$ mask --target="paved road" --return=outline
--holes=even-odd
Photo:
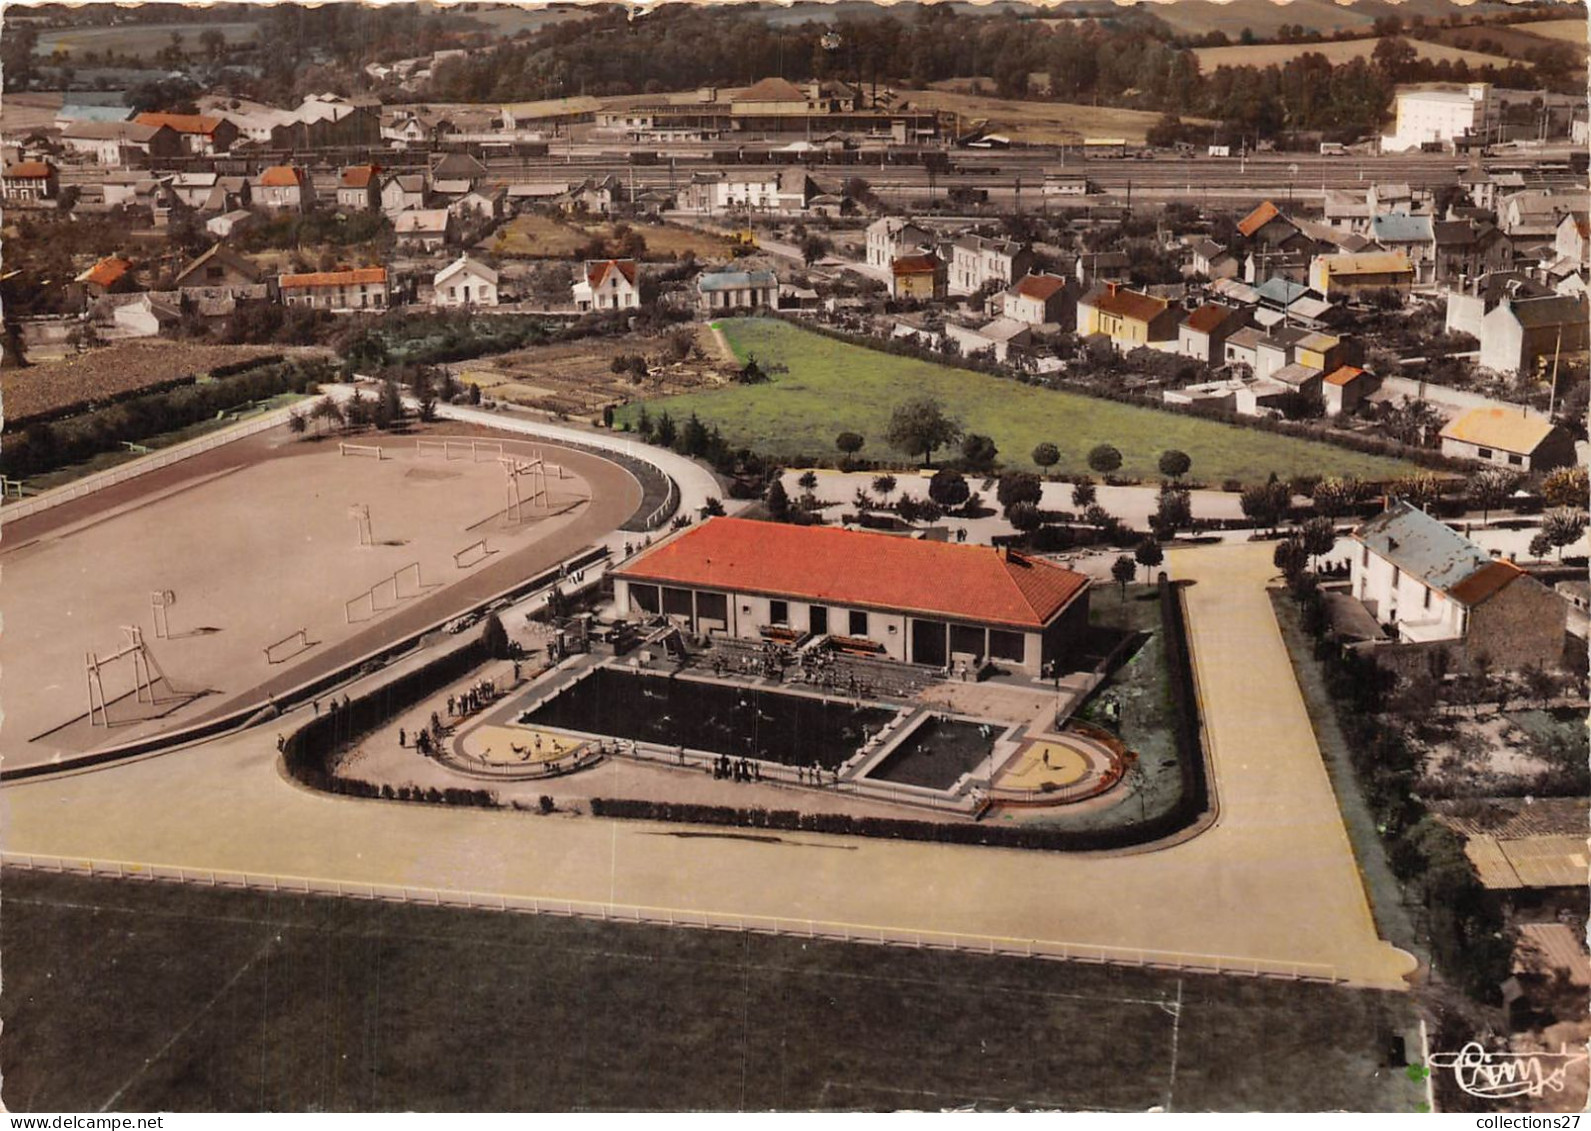
[[[1413,961],[1376,938],[1336,808],[1264,594],[1270,548],[1237,545],[1173,555],[1172,567],[1198,583],[1189,591],[1224,812],[1217,826],[1186,844],[1151,854],[1089,857],[796,835],[772,843],[724,835],[682,837],[677,827],[373,802],[313,794],[283,780],[277,769],[273,727],[143,761],[58,779],[12,784],[0,790],[0,814],[9,851],[734,913],[1300,962],[1328,964],[1357,984],[1398,987]]]

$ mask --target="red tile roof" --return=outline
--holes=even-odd
[[[1066,280],[1062,277],[1047,275],[1028,275],[1018,282],[1016,290],[1023,296],[1041,301],[1045,301],[1066,288]]]
[[[6,179],[48,179],[52,172],[52,167],[48,162],[32,161],[18,163],[7,168],[4,173]]]
[[[118,257],[107,257],[97,262],[94,266],[77,277],[77,281],[108,288],[118,282],[131,271],[133,266],[131,262]]]
[[[1239,222],[1237,226],[1240,233],[1246,237],[1250,237],[1260,230],[1267,224],[1281,215],[1279,209],[1269,201],[1265,201]]]
[[[137,123],[157,128],[162,125],[168,126],[179,133],[213,135],[225,119],[213,116],[151,112],[137,114],[133,120]]]
[[[291,166],[271,166],[261,172],[257,183],[262,187],[301,187],[304,179],[300,170]]]
[[[1238,313],[1235,309],[1212,303],[1207,303],[1191,314],[1184,323],[1191,329],[1197,332],[1209,334],[1219,329],[1230,319]]]
[[[909,255],[896,258],[892,263],[892,273],[897,276],[911,274],[935,274],[939,269],[940,264],[937,257],[933,255]]]
[[[345,168],[342,172],[339,185],[345,188],[368,188],[373,179],[379,175],[380,167],[375,165],[362,165]]]
[[[1165,300],[1112,285],[1108,285],[1088,298],[1088,303],[1098,310],[1132,320],[1147,323],[1158,317],[1168,309],[1169,303]]]
[[[1450,597],[1464,605],[1473,607],[1480,604],[1518,578],[1525,572],[1511,562],[1497,560],[1489,563],[1447,590]]]
[[[606,279],[610,270],[617,270],[633,287],[636,283],[637,275],[637,265],[633,259],[618,260],[586,261],[586,274],[588,284],[594,292]]]
[[[337,271],[284,275],[279,278],[279,287],[302,287],[335,286],[370,284],[385,284],[387,277],[386,269],[382,267],[369,267]]]
[[[1325,376],[1324,382],[1336,386],[1345,386],[1365,375],[1365,371],[1361,368],[1350,366],[1341,366]]]
[[[923,541],[882,534],[715,517],[650,550],[617,571],[621,578],[729,591],[759,593],[846,606],[892,610],[1035,630],[1048,623],[1089,586],[1086,576],[1052,564],[987,547]]]

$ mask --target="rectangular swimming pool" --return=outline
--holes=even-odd
[[[1003,726],[991,726],[970,721],[930,716],[902,738],[898,746],[866,774],[866,778],[947,791],[965,774],[985,766]]]
[[[835,770],[897,714],[894,709],[802,695],[601,667],[596,669],[540,707],[521,716],[522,722],[671,747],[681,745],[691,749],[794,765],[818,765]]]

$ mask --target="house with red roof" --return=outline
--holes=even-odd
[[[1186,318],[1178,328],[1178,352],[1208,365],[1219,367],[1225,363],[1226,341],[1236,332],[1250,324],[1254,309],[1247,307],[1231,307],[1213,303],[1205,303]]]
[[[1350,537],[1356,545],[1351,562],[1351,591],[1395,642],[1445,650],[1463,665],[1484,652],[1495,670],[1510,671],[1532,664],[1550,668],[1560,666],[1567,623],[1567,607],[1557,594],[1510,561],[1498,559],[1445,524],[1404,500],[1395,501],[1381,514],[1361,525]]]
[[[1321,387],[1321,394],[1328,417],[1350,414],[1373,393],[1380,388],[1380,379],[1362,368],[1342,364],[1324,375]]]
[[[287,305],[299,305],[339,312],[366,310],[385,310],[390,301],[388,273],[384,267],[364,267],[344,270],[281,275],[278,280],[278,290],[281,302]]]
[[[98,298],[110,293],[122,293],[136,289],[135,268],[129,260],[115,255],[101,259],[76,277],[74,281],[83,286],[86,294],[91,298]]]
[[[572,288],[574,302],[578,310],[585,312],[636,309],[640,308],[639,267],[634,259],[611,259],[585,262],[582,273]]]
[[[1306,251],[1312,249],[1312,242],[1306,234],[1273,203],[1267,200],[1261,203],[1237,223],[1238,232],[1253,244],[1272,251]]]
[[[945,297],[948,275],[946,265],[936,254],[930,253],[900,255],[891,262],[890,294],[893,299],[907,299],[930,300]]]
[[[252,203],[273,212],[292,211],[304,211],[314,202],[314,190],[312,181],[306,170],[300,167],[287,165],[265,167],[252,183]]]
[[[54,198],[58,191],[58,171],[55,165],[48,161],[22,161],[5,167],[0,182],[0,197],[9,201],[40,201]]]
[[[1101,335],[1109,338],[1115,349],[1125,352],[1145,346],[1169,350],[1176,349],[1179,311],[1164,299],[1131,290],[1115,282],[1095,287],[1077,301],[1077,334],[1083,337]]]
[[[1029,273],[1019,280],[1003,294],[1002,312],[1005,318],[1024,323],[1031,326],[1050,325],[1069,331],[1075,326],[1076,312],[1076,293],[1069,287],[1067,278],[1058,275]]]
[[[169,127],[178,135],[185,150],[192,155],[211,156],[228,152],[239,137],[238,127],[226,118],[212,115],[146,112],[135,115],[133,122],[154,128]]]
[[[378,209],[381,204],[380,167],[372,164],[351,166],[343,169],[339,177],[336,193],[337,206],[341,209],[360,211]]]
[[[708,520],[648,549],[613,573],[619,614],[637,619],[659,615],[675,618],[692,632],[755,640],[833,636],[901,662],[945,668],[960,654],[1040,675],[1048,662],[1070,663],[1081,644],[1088,622],[1089,579],[1084,574],[1000,548],[928,541],[827,527],[775,524],[726,517]]]

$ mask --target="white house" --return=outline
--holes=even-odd
[[[897,217],[884,217],[870,224],[866,230],[866,263],[875,268],[887,269],[895,259],[933,245],[933,234],[908,219]]]
[[[1060,276],[1045,274],[1030,274],[1023,277],[1003,294],[1001,309],[1005,318],[1032,326],[1051,325],[1069,331],[1076,323],[1076,295],[1068,286],[1068,280]]]
[[[427,251],[439,250],[445,246],[450,234],[452,218],[448,210],[444,209],[424,209],[408,211],[399,214],[394,221],[394,228],[399,246]]]
[[[159,335],[163,330],[177,323],[180,319],[180,313],[169,304],[144,294],[127,303],[116,306],[112,314],[113,321],[122,337],[150,337]]]
[[[263,170],[253,182],[253,203],[270,211],[303,211],[314,202],[314,190],[312,180],[304,169],[293,166],[272,166]]]
[[[487,265],[466,255],[462,256],[434,275],[432,304],[437,307],[496,306],[498,302],[498,273]]]
[[[285,305],[300,305],[335,311],[350,311],[386,308],[389,304],[388,274],[384,266],[333,271],[282,275],[277,282],[280,298]]]
[[[779,282],[774,272],[766,270],[742,271],[734,270],[705,271],[697,278],[697,287],[700,307],[706,313],[738,309],[776,309],[778,304]]]
[[[950,324],[945,325],[945,336],[956,342],[965,356],[973,356],[987,351],[997,362],[1006,363],[1013,350],[1019,350],[1031,344],[1032,330],[1030,325],[1003,316],[977,328]]]
[[[636,262],[630,259],[611,260],[586,261],[580,278],[573,286],[573,301],[579,311],[594,311],[636,309],[640,306],[639,272]]]
[[[1013,241],[967,235],[952,242],[947,282],[951,294],[972,294],[991,282],[1007,289],[1029,272],[1033,263],[1032,253],[1027,247]]]
[[[383,181],[380,195],[381,209],[391,219],[403,212],[424,209],[428,198],[426,179],[423,174],[396,174]]]

